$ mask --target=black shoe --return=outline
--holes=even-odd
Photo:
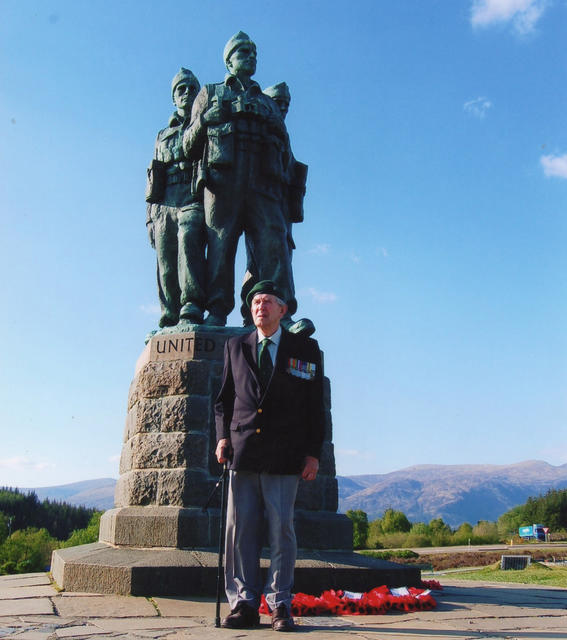
[[[280,604],[272,613],[272,629],[276,631],[285,632],[290,632],[295,630],[294,622],[285,604]]]
[[[240,601],[227,617],[222,620],[221,624],[221,628],[244,629],[253,628],[259,625],[259,613],[251,606],[242,601]]]

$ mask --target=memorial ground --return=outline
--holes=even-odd
[[[220,638],[252,638],[258,640],[275,637],[267,618],[262,616],[260,629],[233,631],[214,628],[215,603],[211,598],[180,598],[116,596],[58,592],[50,583],[47,573],[0,577],[0,638],[51,640],[67,638],[147,638],[179,640],[194,638],[205,640]],[[336,637],[382,640],[411,640],[436,639],[451,640],[505,638],[509,640],[564,640],[567,636],[567,589],[508,584],[478,583],[443,579],[443,591],[434,591],[439,606],[432,611],[407,613],[393,612],[379,616],[359,616],[298,618],[298,631],[316,640]]]

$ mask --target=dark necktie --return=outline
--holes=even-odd
[[[270,353],[268,348],[272,341],[268,338],[266,338],[262,341],[259,356],[259,378],[262,389],[266,388],[272,375],[273,365]]]

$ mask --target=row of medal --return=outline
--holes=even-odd
[[[293,358],[289,358],[288,363],[287,372],[292,375],[306,380],[310,380],[314,378],[316,374],[316,365],[317,364]]]

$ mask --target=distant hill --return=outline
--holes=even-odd
[[[77,482],[64,485],[49,487],[20,489],[23,491],[34,491],[40,500],[46,499],[63,502],[76,506],[83,506],[100,510],[106,510],[114,507],[114,491],[116,480],[111,478],[103,478]]]
[[[344,512],[350,509],[363,509],[371,520],[381,517],[384,511],[390,507],[404,512],[411,522],[428,522],[433,518],[440,517],[454,528],[466,521],[474,525],[479,520],[494,520],[513,507],[523,503],[531,496],[537,496],[552,488],[560,489],[567,488],[567,464],[554,466],[542,461],[527,461],[510,465],[417,465],[386,474],[337,477],[339,489],[339,511]]]
[[[386,474],[350,476],[338,476],[339,498],[339,511],[344,512],[350,509],[363,509],[371,519],[379,518],[388,507],[403,511],[412,522],[427,521],[439,517],[453,527],[457,527],[465,521],[475,525],[478,520],[494,520],[513,507],[525,503],[528,497],[542,494],[552,488],[567,488],[567,465],[554,466],[542,461],[528,461],[510,465],[417,465]],[[34,491],[39,498],[62,501],[78,506],[94,507],[100,510],[106,510],[114,507],[114,488],[117,481],[108,477],[58,486],[23,490]]]

